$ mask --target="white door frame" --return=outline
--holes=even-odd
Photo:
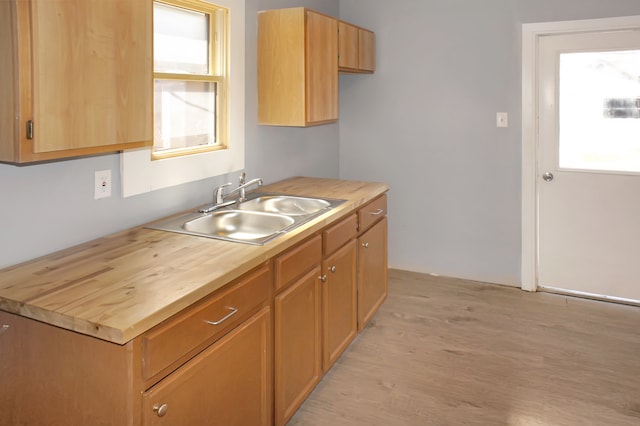
[[[522,189],[522,232],[521,263],[521,289],[529,291],[536,291],[538,284],[538,184],[539,180],[537,176],[538,152],[538,123],[537,119],[538,103],[538,74],[537,70],[539,38],[546,35],[628,29],[640,27],[640,15],[624,17],[526,24],[522,24]]]

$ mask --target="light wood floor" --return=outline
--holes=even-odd
[[[525,426],[640,425],[640,308],[542,293],[527,293],[519,289],[390,270],[389,297],[367,329],[359,335],[290,421],[288,425],[391,425],[512,425]]]

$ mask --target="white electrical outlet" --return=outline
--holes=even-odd
[[[104,170],[95,172],[94,195],[95,199],[107,198],[111,196],[112,183],[111,176],[111,170]]]
[[[496,116],[496,126],[499,127],[508,127],[508,113],[504,112],[498,112]]]

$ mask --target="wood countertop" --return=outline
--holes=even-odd
[[[0,310],[13,313],[118,344],[124,344],[215,291],[245,273],[387,191],[387,184],[316,178],[296,177],[262,187],[260,191],[343,199],[347,201],[329,212],[261,246],[250,245],[137,227],[98,239],[23,263],[0,270]]]

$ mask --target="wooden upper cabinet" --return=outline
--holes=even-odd
[[[15,163],[33,162],[107,152],[150,145],[152,141],[152,2],[132,0],[30,0],[26,1],[13,0],[1,2],[0,9],[0,48],[6,54],[0,75],[0,90],[10,95],[0,102],[0,161]]]
[[[375,70],[375,34],[371,31],[356,26],[342,21],[339,21],[339,68],[340,72],[351,73],[373,73]]]
[[[304,8],[290,8],[264,11],[258,13],[258,124],[285,126],[308,126],[336,122],[338,117],[338,20]]]
[[[358,32],[358,68],[363,72],[369,72],[373,73],[375,70],[375,34],[371,31],[360,28]]]
[[[339,70],[350,69],[358,69],[358,29],[356,26],[340,21],[338,25],[339,37]]]

